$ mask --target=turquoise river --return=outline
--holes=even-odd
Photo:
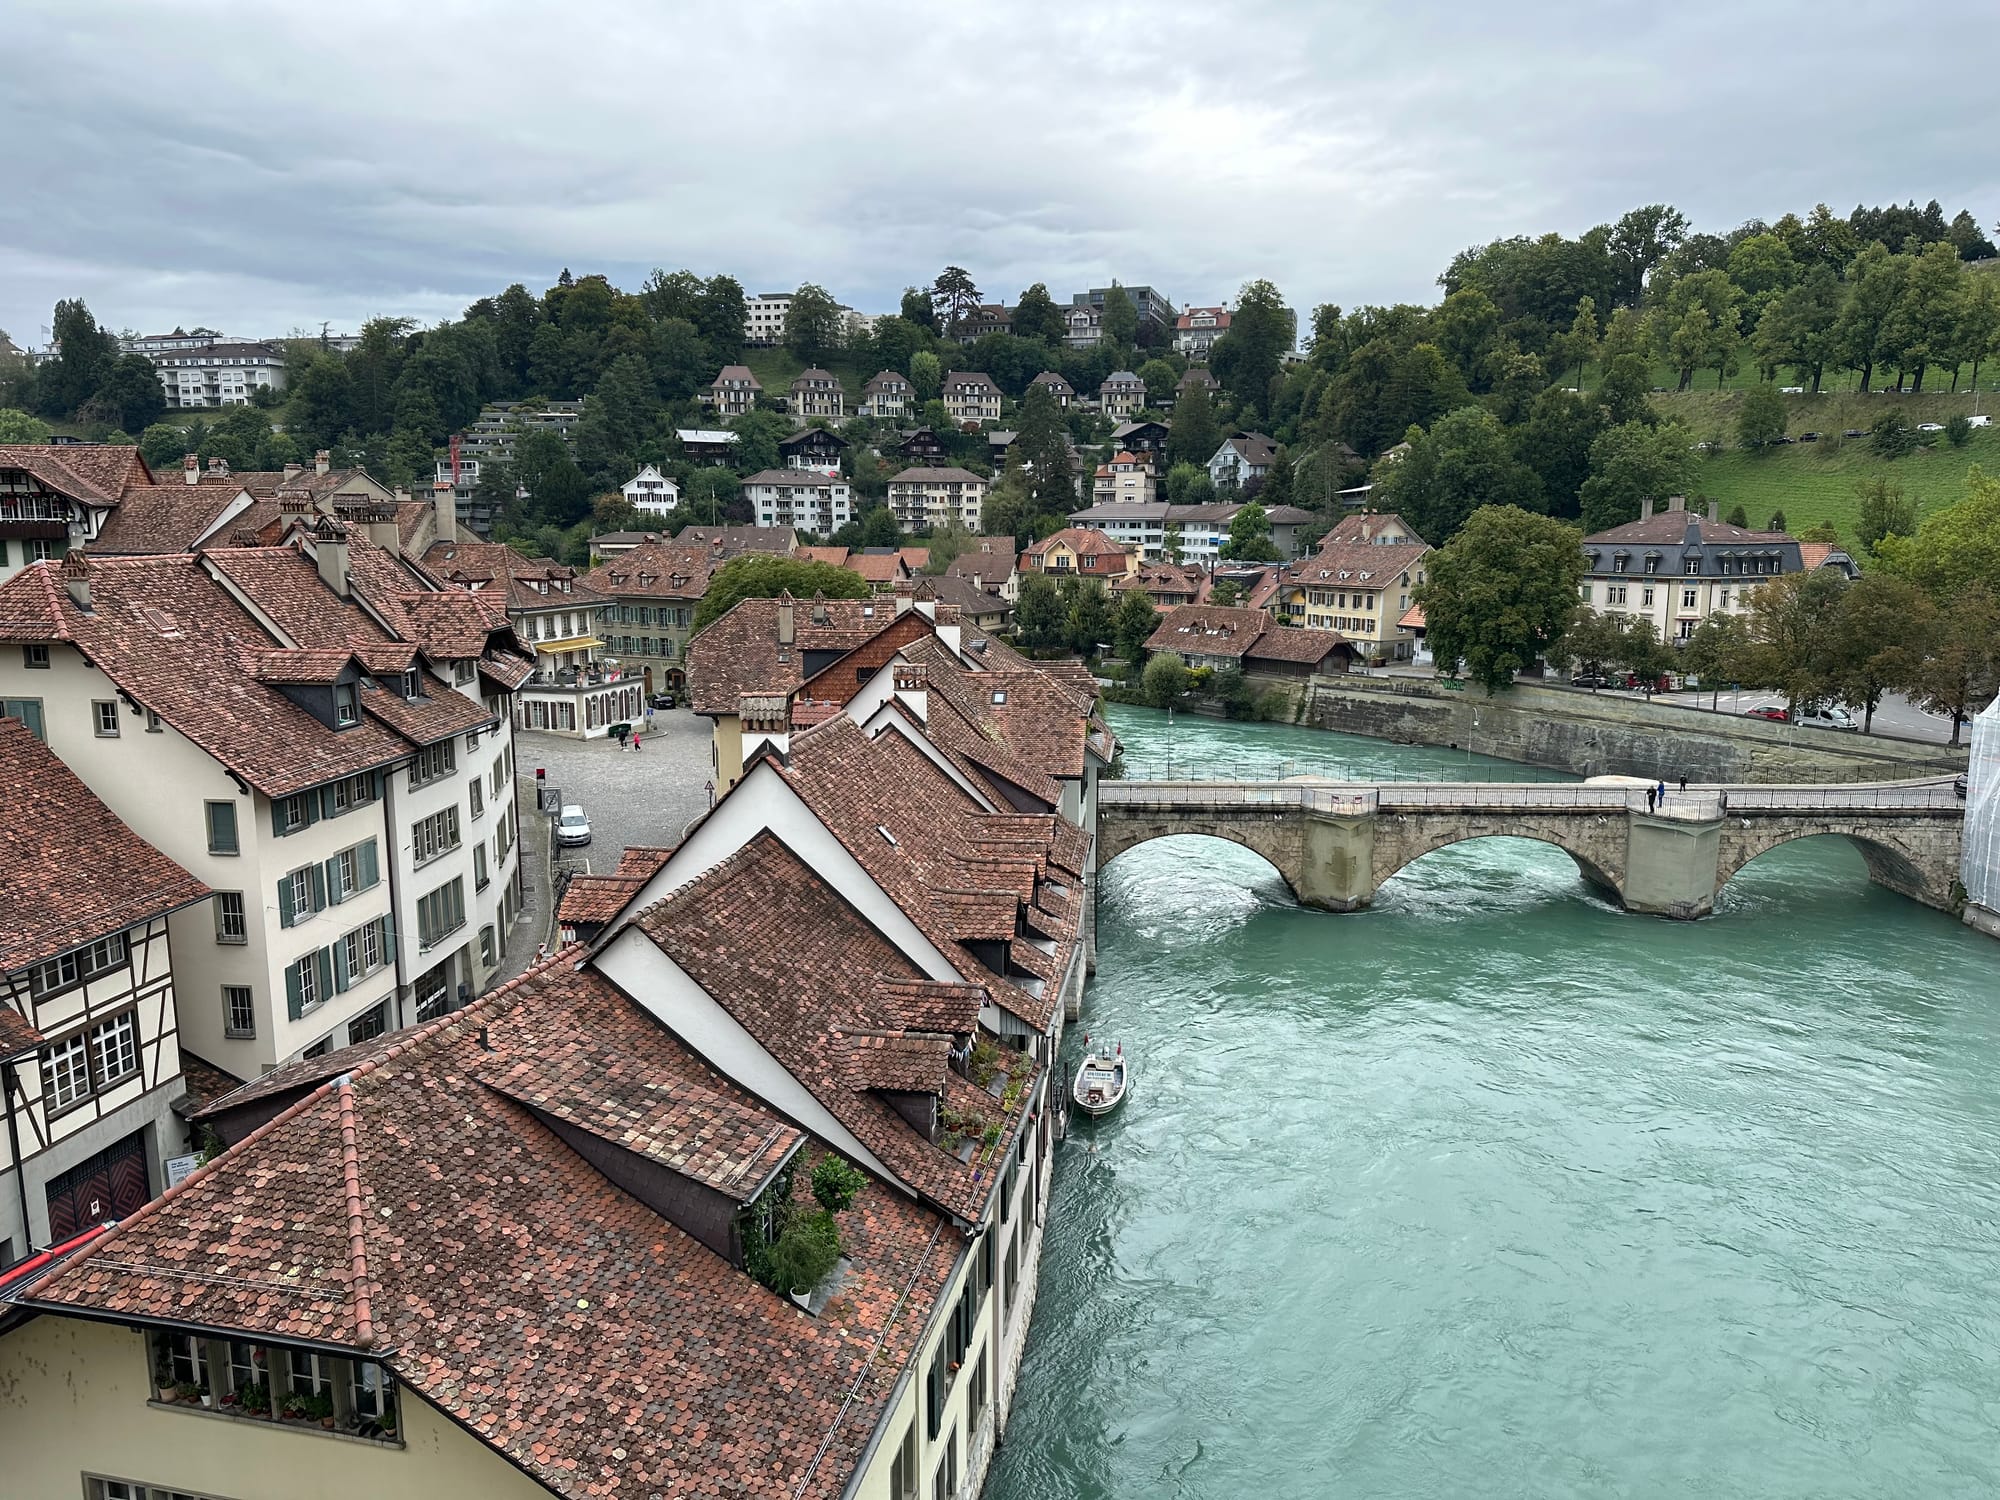
[[[1474,841],[1427,856],[1384,887],[1372,911],[1341,917],[1300,909],[1258,857],[1217,840],[1175,839],[1139,846],[1100,876],[1099,967],[1067,1050],[1089,1032],[1123,1041],[1135,1085],[1118,1116],[1079,1124],[1061,1148],[1042,1283],[1021,1387],[987,1500],[1177,1497],[1990,1496],[2000,1493],[2000,945],[1868,884],[1858,854],[1832,838],[1783,846],[1743,869],[1708,920],[1688,925],[1621,914],[1589,891],[1560,850],[1519,840]],[[1130,775],[1224,777],[1313,771],[1356,778],[1532,774],[1466,756],[1317,733],[1113,709]]]

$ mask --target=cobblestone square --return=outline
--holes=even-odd
[[[593,835],[590,845],[555,851],[559,861],[586,862],[593,873],[611,872],[628,845],[677,845],[686,826],[709,808],[710,722],[683,709],[656,712],[654,729],[640,731],[641,750],[622,749],[615,739],[582,740],[531,731],[520,732],[517,752],[524,797],[523,820],[531,815],[535,770],[546,769],[548,785],[559,789],[563,803],[581,804],[590,821]]]

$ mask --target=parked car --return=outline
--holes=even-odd
[[[1954,778],[1954,788],[1957,798],[1964,800],[1967,796],[1967,774],[1961,773]]]
[[[1573,675],[1569,683],[1574,687],[1597,689],[1611,686],[1611,680],[1602,674],[1585,672]]]
[[[1770,440],[1773,445],[1786,445],[1795,443],[1797,440],[1788,435],[1780,435]]]
[[[1810,443],[1819,441],[1822,435],[1816,431],[1809,431],[1800,435],[1798,441],[1802,443]]]
[[[1923,422],[1916,425],[1916,431],[1927,433],[1936,433],[1945,431],[1943,424],[1934,422]]]
[[[1978,414],[1968,417],[1969,425],[1976,428],[1991,427],[1991,414]]]
[[[649,707],[655,710],[671,710],[677,706],[676,696],[672,693],[658,693],[653,695],[649,702]]]
[[[1846,709],[1838,705],[1827,704],[1812,706],[1801,711],[1797,723],[1805,727],[1815,727],[1858,732],[1860,725]]]
[[[1804,395],[1804,386],[1795,385],[1780,388],[1780,393],[1790,395]]]
[[[591,842],[591,828],[583,808],[575,803],[562,806],[557,822],[556,841],[560,846],[575,846],[586,845]]]
[[[1862,438],[1867,436],[1866,430],[1861,429],[1846,429],[1842,434],[1844,438]]]
[[[1790,723],[1789,711],[1784,707],[1777,705],[1760,705],[1746,711],[1746,716],[1782,723]]]

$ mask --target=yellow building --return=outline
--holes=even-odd
[[[1425,561],[1430,550],[1397,516],[1352,516],[1326,537],[1318,553],[1285,569],[1272,601],[1273,612],[1294,624],[1337,631],[1350,641],[1363,659],[1375,663],[1411,659],[1419,637],[1403,620],[1414,604],[1414,589],[1426,580]]]

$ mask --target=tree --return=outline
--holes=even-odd
[[[807,283],[800,286],[794,294],[786,314],[783,337],[785,346],[809,365],[817,365],[826,354],[838,346],[841,332],[841,315],[839,306],[830,293],[816,284]]]
[[[1912,536],[1885,535],[1875,550],[1890,570],[1921,586],[1939,605],[1947,604],[1975,588],[2000,598],[2000,479],[1989,478],[1977,464],[1968,470],[1966,497],[1925,517]]]
[[[1061,310],[1057,308],[1044,283],[1038,282],[1024,291],[1013,314],[1011,327],[1016,336],[1038,340],[1053,348],[1061,348],[1067,329]]]
[[[1916,531],[1916,506],[1906,498],[1900,485],[1879,479],[1856,483],[1855,490],[1860,501],[1857,539],[1864,550],[1874,553],[1884,538],[1889,536],[1908,537]]]
[[[1634,422],[1610,428],[1593,442],[1590,457],[1591,474],[1581,489],[1581,518],[1587,535],[1639,518],[1643,499],[1659,500],[1688,491],[1695,471],[1688,431],[1677,423],[1664,423],[1654,428]]]
[[[1273,562],[1279,560],[1280,554],[1272,539],[1267,512],[1261,504],[1253,500],[1240,508],[1232,519],[1229,538],[1219,548],[1219,556],[1226,561]]]
[[[1482,507],[1472,514],[1461,531],[1427,557],[1428,578],[1415,589],[1415,601],[1425,609],[1428,643],[1441,668],[1452,673],[1461,661],[1472,678],[1494,694],[1510,685],[1515,672],[1526,668],[1560,639],[1573,614],[1586,565],[1577,529],[1567,524],[1511,505]]]
[[[711,359],[718,364],[733,362],[740,357],[745,336],[747,311],[746,300],[742,287],[733,277],[719,274],[709,278],[704,285],[692,320]]]
[[[905,321],[934,333],[938,331],[935,305],[927,289],[911,287],[904,290],[901,298],[899,316]]]
[[[740,495],[740,479],[732,472],[721,467],[705,466],[693,473],[687,484],[682,509],[691,520],[718,526]]]
[[[783,415],[770,410],[754,408],[730,420],[730,427],[737,434],[732,463],[739,473],[748,474],[779,467],[778,443],[791,432],[791,424]]]
[[[1679,391],[1689,390],[1695,369],[1717,367],[1719,389],[1725,367],[1737,344],[1742,294],[1724,270],[1707,270],[1679,278],[1668,291],[1661,323],[1661,352],[1679,373]]]
[[[1021,403],[1017,413],[1018,429],[1014,449],[1019,452],[1029,481],[1036,514],[1064,518],[1077,509],[1075,477],[1071,468],[1068,432],[1061,410],[1046,386],[1032,386]]]
[[[1892,361],[1900,374],[1906,369],[1914,375],[1913,390],[1921,391],[1928,365],[1944,360],[1956,363],[1964,304],[1964,271],[1953,245],[1941,240],[1910,261],[1899,298],[1881,330],[1884,357]]]
[[[1428,432],[1412,431],[1410,452],[1400,460],[1377,464],[1375,501],[1379,508],[1401,513],[1419,534],[1435,544],[1450,540],[1481,505],[1499,505],[1538,509],[1542,493],[1535,473],[1517,459],[1505,429],[1491,412],[1481,407],[1463,407],[1440,416]]]
[[[1598,405],[1603,409],[1611,426],[1637,423],[1647,426],[1657,425],[1659,419],[1650,402],[1650,371],[1646,360],[1638,354],[1626,353],[1611,358],[1595,393]]]
[[[1112,641],[1114,630],[1114,617],[1110,595],[1102,582],[1095,579],[1078,580],[1068,609],[1068,643],[1071,649],[1085,656],[1095,657],[1104,645]]]
[[[1549,359],[1549,369],[1563,372],[1572,368],[1576,371],[1576,390],[1582,390],[1584,366],[1599,350],[1600,332],[1594,300],[1587,296],[1580,299],[1568,333],[1557,344],[1552,344]]]
[[[1147,389],[1147,405],[1156,408],[1164,408],[1173,402],[1178,375],[1172,363],[1163,358],[1155,357],[1141,364],[1136,373]]]
[[[1427,320],[1426,340],[1454,365],[1470,390],[1488,389],[1489,361],[1499,340],[1500,310],[1485,293],[1476,287],[1467,287],[1450,293]]]
[[[1146,642],[1158,626],[1159,618],[1150,595],[1141,589],[1129,589],[1121,598],[1112,619],[1112,639],[1116,653],[1135,668],[1146,659]]]
[[[1841,310],[1841,287],[1836,271],[1824,266],[1814,266],[1803,279],[1770,301],[1755,323],[1752,336],[1753,356],[1766,380],[1774,379],[1778,368],[1787,366],[1815,395],[1819,392],[1825,369],[1838,353],[1835,332]]]
[[[1205,468],[1220,447],[1223,437],[1209,393],[1204,387],[1190,387],[1176,402],[1172,422],[1169,427],[1165,459],[1169,467],[1184,463]]]
[[[1210,503],[1215,499],[1216,491],[1208,470],[1198,464],[1183,462],[1172,465],[1166,476],[1166,499],[1170,505],[1193,505]]]
[[[1539,476],[1548,512],[1570,518],[1578,515],[1581,490],[1590,473],[1590,447],[1608,426],[1608,414],[1598,401],[1558,388],[1550,388],[1536,396],[1526,423],[1511,433],[1516,456]]]
[[[1169,708],[1187,692],[1188,672],[1181,657],[1164,651],[1153,656],[1146,664],[1142,677],[1142,693],[1148,703],[1157,708]]]
[[[1715,707],[1722,683],[1742,681],[1745,654],[1750,644],[1749,629],[1741,616],[1716,610],[1697,625],[1680,647],[1682,668],[1711,691],[1711,708]]]
[[[100,329],[84,302],[79,299],[57,301],[53,316],[53,342],[59,352],[40,366],[34,386],[40,411],[44,416],[60,420],[74,417],[105,380],[118,357],[117,340],[109,331]]]
[[[1030,535],[1033,529],[1033,496],[1021,459],[1017,443],[1010,451],[1005,468],[988,493],[982,506],[982,525],[986,535],[1013,537],[1017,543]]]
[[[973,533],[959,520],[952,518],[932,528],[926,540],[928,556],[923,571],[927,575],[936,576],[945,574],[951,562],[971,549],[975,539]]]
[[[1724,518],[1725,523],[1742,529],[1749,529],[1749,523],[1746,510],[1743,504],[1739,503],[1731,507]]]
[[[1550,659],[1569,662],[1577,672],[1598,674],[1617,663],[1624,648],[1624,617],[1614,613],[1602,613],[1588,605],[1579,604],[1559,641],[1551,644]]]
[[[865,598],[871,592],[867,583],[849,569],[790,557],[751,553],[731,559],[715,572],[693,618],[692,629],[695,636],[746,598],[776,598],[780,593],[789,592],[797,599],[810,599],[816,592],[830,598]]]
[[[322,354],[312,357],[298,377],[288,382],[287,426],[303,443],[315,448],[330,448],[353,430],[351,383],[343,361],[336,355]]]
[[[49,440],[51,430],[47,424],[25,412],[9,408],[0,408],[0,444],[43,444]],[[158,466],[149,458],[149,465]]]
[[[1884,333],[1900,300],[1908,262],[1876,243],[1865,248],[1848,268],[1848,289],[1832,334],[1832,343],[1842,364],[1859,372],[1859,390],[1868,392],[1876,362],[1886,354]]]
[[[1847,582],[1839,573],[1822,569],[1779,576],[1751,592],[1747,618],[1752,644],[1744,656],[1744,681],[1784,692],[1791,715],[1796,720],[1799,702],[1827,696],[1836,669],[1835,626]]]
[[[1066,639],[1068,628],[1068,610],[1056,580],[1045,573],[1031,573],[1021,580],[1015,613],[1014,627],[1016,638],[1027,650],[1047,650],[1061,646]]]
[[[1661,678],[1672,672],[1679,663],[1674,648],[1661,639],[1652,620],[1640,613],[1622,616],[1622,628],[1616,660],[1640,683],[1649,699]]]
[[[1229,330],[1213,346],[1210,356],[1211,368],[1222,387],[1247,407],[1263,414],[1268,408],[1272,382],[1294,340],[1294,318],[1276,287],[1269,280],[1257,279],[1242,286]]]
[[[1962,304],[1957,347],[1953,363],[1964,361],[1971,363],[1971,388],[1977,392],[1980,365],[2000,344],[2000,282],[1989,274],[1967,277],[1966,295]]]
[[[920,350],[911,356],[909,374],[918,399],[923,402],[928,402],[936,399],[941,389],[943,370],[937,355],[927,350]]]
[[[1798,280],[1800,269],[1785,241],[1775,234],[1766,233],[1746,236],[1735,244],[1729,256],[1728,274],[1744,296],[1744,322],[1753,327],[1768,305]]]
[[[1888,458],[1906,457],[1919,446],[1919,436],[1914,426],[1900,409],[1891,408],[1870,425],[1871,445],[1876,452]]]
[[[1934,626],[1936,608],[1918,587],[1891,574],[1871,573],[1850,583],[1839,598],[1831,649],[1831,681],[1840,702],[1863,711],[1863,733],[1872,732],[1872,717],[1884,693],[1910,686],[1917,680]]]
[[[1958,745],[1964,723],[1993,698],[2000,685],[2000,605],[1984,584],[1974,584],[1937,611],[1928,648],[1911,684],[1915,698],[1925,709],[1951,717],[1950,745]]]
[[[862,547],[892,547],[900,545],[903,540],[899,525],[893,512],[885,505],[878,505],[864,512],[858,519],[860,523],[860,543]]]
[[[1209,602],[1218,607],[1236,607],[1241,603],[1242,591],[1240,584],[1234,578],[1224,578],[1215,581],[1211,588]]]
[[[1767,523],[1766,530],[1773,533],[1784,532],[1787,528],[1787,522],[1785,514],[1782,509],[1774,510]]]
[[[1184,552],[1180,527],[1176,523],[1170,522],[1165,527],[1163,533],[1162,552],[1166,560],[1177,565],[1182,562]]]
[[[1127,349],[1135,346],[1138,332],[1138,315],[1135,303],[1119,284],[1114,280],[1104,299],[1101,323],[1102,339],[1115,349]]]
[[[981,293],[966,270],[957,266],[947,266],[939,275],[931,289],[930,295],[934,307],[943,313],[946,330],[955,334],[963,322],[980,303]]]
[[[1738,430],[1743,447],[1760,449],[1775,442],[1784,435],[1787,419],[1786,403],[1775,386],[1767,382],[1753,387],[1745,393],[1738,414]]]
[[[584,475],[575,464],[563,439],[553,431],[532,431],[516,441],[514,471],[518,484],[528,490],[527,515],[535,525],[551,524],[564,528],[583,518],[587,512],[589,487]]]
[[[1644,289],[1647,277],[1679,247],[1687,235],[1687,219],[1670,205],[1654,204],[1629,211],[1618,220],[1607,241],[1606,250],[1612,268],[1616,295],[1622,303],[1637,304]]]

